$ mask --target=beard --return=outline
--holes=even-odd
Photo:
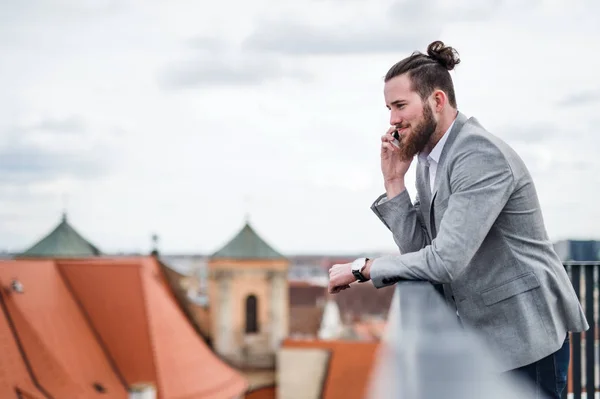
[[[411,160],[414,156],[423,150],[428,143],[431,137],[435,132],[437,128],[437,123],[433,115],[433,112],[430,105],[426,104],[424,107],[423,118],[414,128],[409,134],[401,135],[399,154],[402,160],[405,161]]]

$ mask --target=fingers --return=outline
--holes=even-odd
[[[350,285],[345,285],[343,286],[337,286],[329,289],[329,293],[334,294],[338,293],[348,288],[350,288]]]
[[[389,142],[383,142],[382,145],[382,151],[386,151],[392,153],[397,152],[399,147],[393,143]]]
[[[329,270],[329,287],[328,291],[332,294],[338,293],[350,287],[347,283],[348,279],[343,277],[344,274],[346,274],[346,269],[350,266],[346,264],[341,265],[336,265],[332,266]]]
[[[394,140],[393,134],[397,129],[394,125],[387,130],[385,134],[381,136],[381,140],[384,141],[390,141]]]
[[[382,143],[391,143],[394,147],[399,148],[400,148],[400,144],[398,140],[392,134],[396,131],[396,127],[392,127],[388,129],[388,130],[381,138]]]

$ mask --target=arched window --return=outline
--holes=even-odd
[[[254,295],[249,295],[246,299],[246,333],[258,333],[257,307],[257,297]]]

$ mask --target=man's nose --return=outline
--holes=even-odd
[[[390,125],[396,126],[400,126],[402,124],[402,120],[401,116],[397,113],[392,111],[390,115]]]

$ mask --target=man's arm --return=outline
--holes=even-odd
[[[510,166],[502,153],[490,143],[484,142],[479,145],[475,151],[465,152],[459,155],[452,165],[450,186],[452,193],[449,198],[447,209],[442,219],[437,237],[427,246],[417,251],[396,256],[385,256],[371,261],[365,271],[377,288],[392,284],[403,279],[416,280],[426,280],[436,283],[448,283],[458,276],[470,262],[508,200],[514,187],[514,178]],[[404,199],[390,200],[392,206],[396,204],[399,215],[411,215],[405,202],[409,201],[407,195]],[[401,228],[393,226],[392,230],[401,231]],[[412,233],[412,237],[419,234]],[[399,218],[397,223],[402,224]]]
[[[423,248],[431,242],[430,238],[424,223],[420,209],[421,204],[417,195],[414,205],[411,201],[408,191],[405,189],[391,199],[389,195],[384,194],[377,198],[370,208],[392,233],[395,241],[401,253],[415,252]]]

